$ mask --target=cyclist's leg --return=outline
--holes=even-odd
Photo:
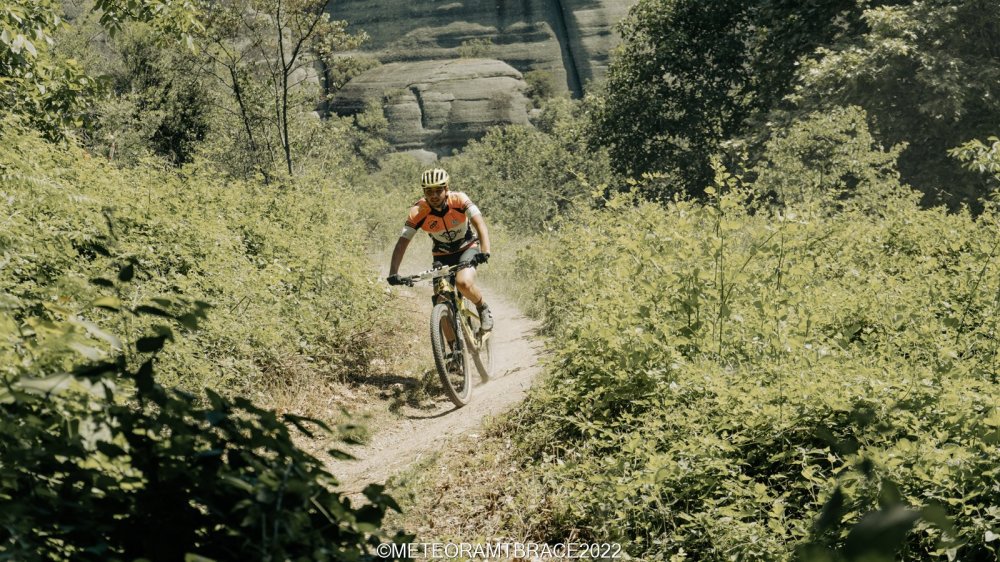
[[[461,262],[464,255],[464,253],[455,253],[453,254],[438,256],[433,256],[434,265],[449,266],[456,265]],[[446,325],[443,330],[445,338],[449,345],[450,346],[455,339],[455,333],[451,325]],[[432,302],[434,299],[432,295]]]
[[[493,327],[493,322],[492,313],[489,308],[482,293],[475,283],[476,271],[475,267],[469,267],[457,272],[456,278],[456,282],[460,292],[474,304],[475,304],[479,312],[482,331],[490,331]],[[477,254],[480,252],[477,246],[463,252],[461,261],[469,261]]]
[[[478,306],[482,304],[483,300],[483,295],[475,283],[476,271],[475,267],[469,267],[458,271],[456,275],[456,281],[459,291],[474,304]],[[473,247],[461,253],[459,262],[464,262],[471,261],[475,255],[480,254],[479,247]]]

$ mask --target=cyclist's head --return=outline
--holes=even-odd
[[[449,185],[449,174],[443,169],[439,168],[435,168],[424,171],[421,178],[421,185],[424,190],[436,190],[442,188],[447,189]]]

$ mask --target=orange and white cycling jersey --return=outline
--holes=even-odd
[[[481,213],[464,192],[449,192],[445,205],[440,211],[434,210],[423,197],[411,207],[400,236],[408,240],[412,239],[418,229],[426,231],[433,241],[432,253],[435,257],[464,251],[478,244],[478,237],[470,224],[472,218]]]

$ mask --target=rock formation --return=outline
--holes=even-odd
[[[359,101],[377,99],[386,92],[377,93],[379,83],[392,90],[408,90],[413,83],[419,85],[408,94],[401,91],[388,92],[386,110],[394,145],[401,149],[426,147],[442,155],[484,132],[486,124],[527,121],[525,109],[512,106],[523,101],[524,73],[534,80],[546,82],[555,92],[581,96],[592,81],[599,81],[606,72],[610,51],[618,40],[614,27],[636,0],[409,0],[344,0],[332,4],[332,18],[348,20],[354,30],[364,30],[371,38],[364,51],[386,65],[357,77],[336,99],[332,108],[340,114],[359,110]],[[432,112],[418,119],[415,112],[420,106]],[[443,104],[451,104],[447,118],[443,115]],[[487,91],[497,94],[488,101],[482,95]],[[434,78],[439,73],[448,79]]]
[[[449,154],[452,148],[464,145],[468,139],[480,136],[491,126],[508,123],[527,124],[527,100],[522,93],[525,87],[521,73],[505,63],[490,59],[456,59],[384,64],[354,79],[339,92],[333,107],[338,113],[349,114],[362,110],[367,103],[380,102],[390,124],[389,141],[398,150],[426,149],[441,155]]]

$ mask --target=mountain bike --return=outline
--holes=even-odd
[[[411,286],[420,281],[433,279],[434,303],[430,318],[431,344],[436,367],[446,394],[457,407],[465,405],[471,399],[472,377],[469,362],[470,356],[483,383],[488,381],[493,372],[493,361],[491,332],[481,332],[478,311],[459,291],[455,281],[457,271],[472,265],[468,262],[463,262],[453,266],[440,266],[436,263],[434,268],[411,276],[401,278],[401,283]],[[464,337],[456,337],[460,332]]]

